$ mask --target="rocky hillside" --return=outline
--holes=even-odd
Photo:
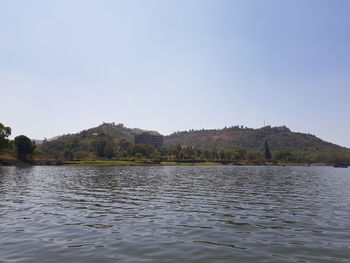
[[[262,150],[265,141],[267,140],[272,151],[276,151],[287,150],[293,152],[303,152],[308,153],[333,151],[340,153],[350,153],[349,149],[324,141],[314,135],[295,132],[293,132],[285,126],[279,127],[272,127],[268,126],[258,129],[245,128],[241,126],[234,126],[229,128],[210,130],[193,130],[173,133],[165,138],[165,146],[187,145],[202,149],[219,148],[217,149],[229,148],[249,150],[257,151]]]

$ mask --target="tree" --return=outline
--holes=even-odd
[[[73,152],[69,150],[65,150],[63,154],[63,155],[65,159],[70,161],[73,160],[74,156]]]
[[[96,156],[102,158],[106,158],[110,159],[114,156],[115,148],[113,142],[113,141],[103,137],[104,138],[100,138],[95,141],[93,141],[93,143],[95,150]]]
[[[112,142],[109,141],[109,143],[108,141],[104,148],[104,157],[109,158],[107,159],[111,159],[114,155],[114,150]]]
[[[4,126],[1,122],[0,124],[0,152],[4,149],[6,149],[9,145],[9,143],[8,136],[11,135],[11,128],[9,127]]]
[[[235,158],[237,160],[242,160],[246,159],[247,155],[247,151],[243,149],[241,149],[237,150],[237,152]]]
[[[131,154],[132,150],[132,144],[128,141],[125,139],[121,139],[118,144],[120,150],[122,154],[122,155],[127,156]]]
[[[285,161],[289,161],[291,159],[292,155],[292,153],[287,150],[280,150],[282,151],[275,152],[274,155],[274,159]]]
[[[26,159],[26,155],[31,154],[32,154],[36,147],[36,145],[34,141],[32,141],[27,137],[23,135],[21,135],[14,138],[14,142],[17,150],[17,158],[21,160],[25,160]]]
[[[266,160],[271,160],[272,158],[271,152],[268,144],[267,140],[265,140],[264,147],[264,155]]]
[[[264,156],[262,152],[260,151],[251,151],[247,153],[247,159],[251,161],[260,162],[264,160]]]
[[[142,154],[143,157],[149,158],[151,154],[155,152],[155,148],[151,145],[143,144],[136,144],[133,149],[134,157],[138,153]]]

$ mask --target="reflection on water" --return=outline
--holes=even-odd
[[[215,166],[209,167],[34,167],[28,168],[0,167],[0,262],[209,262],[350,262],[350,238],[350,169],[285,167],[249,167]]]

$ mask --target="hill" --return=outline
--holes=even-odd
[[[318,162],[337,163],[348,162],[350,159],[350,149],[324,141],[314,135],[301,133],[297,132],[293,132],[285,126],[277,127],[268,126],[258,129],[247,128],[242,126],[234,126],[222,129],[200,130],[194,130],[177,132],[165,137],[165,147],[172,147],[178,145],[188,146],[193,148],[204,149],[217,149],[218,151],[228,149],[235,149],[239,151],[243,151],[249,154],[244,154],[245,158],[259,160],[263,159],[262,153],[264,149],[264,143],[267,142],[273,154],[273,159],[297,162]]]
[[[116,152],[121,155],[125,156],[129,155],[132,149],[134,134],[138,134],[144,132],[149,132],[153,134],[160,134],[155,131],[148,131],[140,129],[133,129],[127,128],[122,124],[108,123],[104,123],[96,127],[84,130],[76,134],[68,134],[54,137],[57,139],[45,140],[39,146],[40,150],[44,153],[55,157],[59,159],[70,159],[75,158],[79,159],[99,157],[104,158],[110,158],[115,156]]]
[[[285,126],[277,127],[268,126],[258,129],[247,128],[242,126],[233,126],[233,127],[221,129],[204,130],[194,130],[177,132],[165,137],[165,145],[169,147],[179,145],[185,145],[192,146],[203,149],[218,148],[218,149],[231,148],[258,151],[263,149],[264,142],[267,140],[272,151],[296,151],[310,153],[318,151],[328,152],[331,151],[350,153],[350,149],[333,144],[322,140],[314,135],[301,133],[297,132],[293,132]]]
[[[224,160],[255,160],[260,161],[264,159],[263,151],[266,140],[273,154],[273,159],[297,162],[343,162],[343,158],[350,159],[350,149],[324,141],[314,135],[294,132],[284,126],[278,127],[272,127],[268,126],[258,129],[246,128],[242,126],[233,126],[228,128],[205,130],[195,130],[176,132],[164,138],[164,147],[161,151],[161,156],[167,159],[187,159]],[[44,141],[39,147],[42,153],[59,159],[74,159],[103,158],[132,158],[137,155],[149,157],[156,156],[155,151],[146,147],[134,146],[133,135],[144,132],[146,130],[125,128],[123,124],[103,123],[102,125],[74,134],[67,134],[50,141]],[[155,131],[146,131],[155,134],[160,134]]]

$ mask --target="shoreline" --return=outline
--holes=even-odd
[[[18,167],[37,166],[89,166],[96,167],[119,166],[275,166],[284,167],[282,166],[299,167],[333,167],[333,164],[321,163],[300,163],[278,162],[260,162],[240,161],[230,162],[208,161],[192,161],[186,162],[186,160],[178,160],[154,162],[150,161],[137,161],[115,160],[92,160],[70,161],[64,161],[48,159],[46,160],[30,160],[25,162],[15,159],[0,159],[0,166],[14,166]]]

